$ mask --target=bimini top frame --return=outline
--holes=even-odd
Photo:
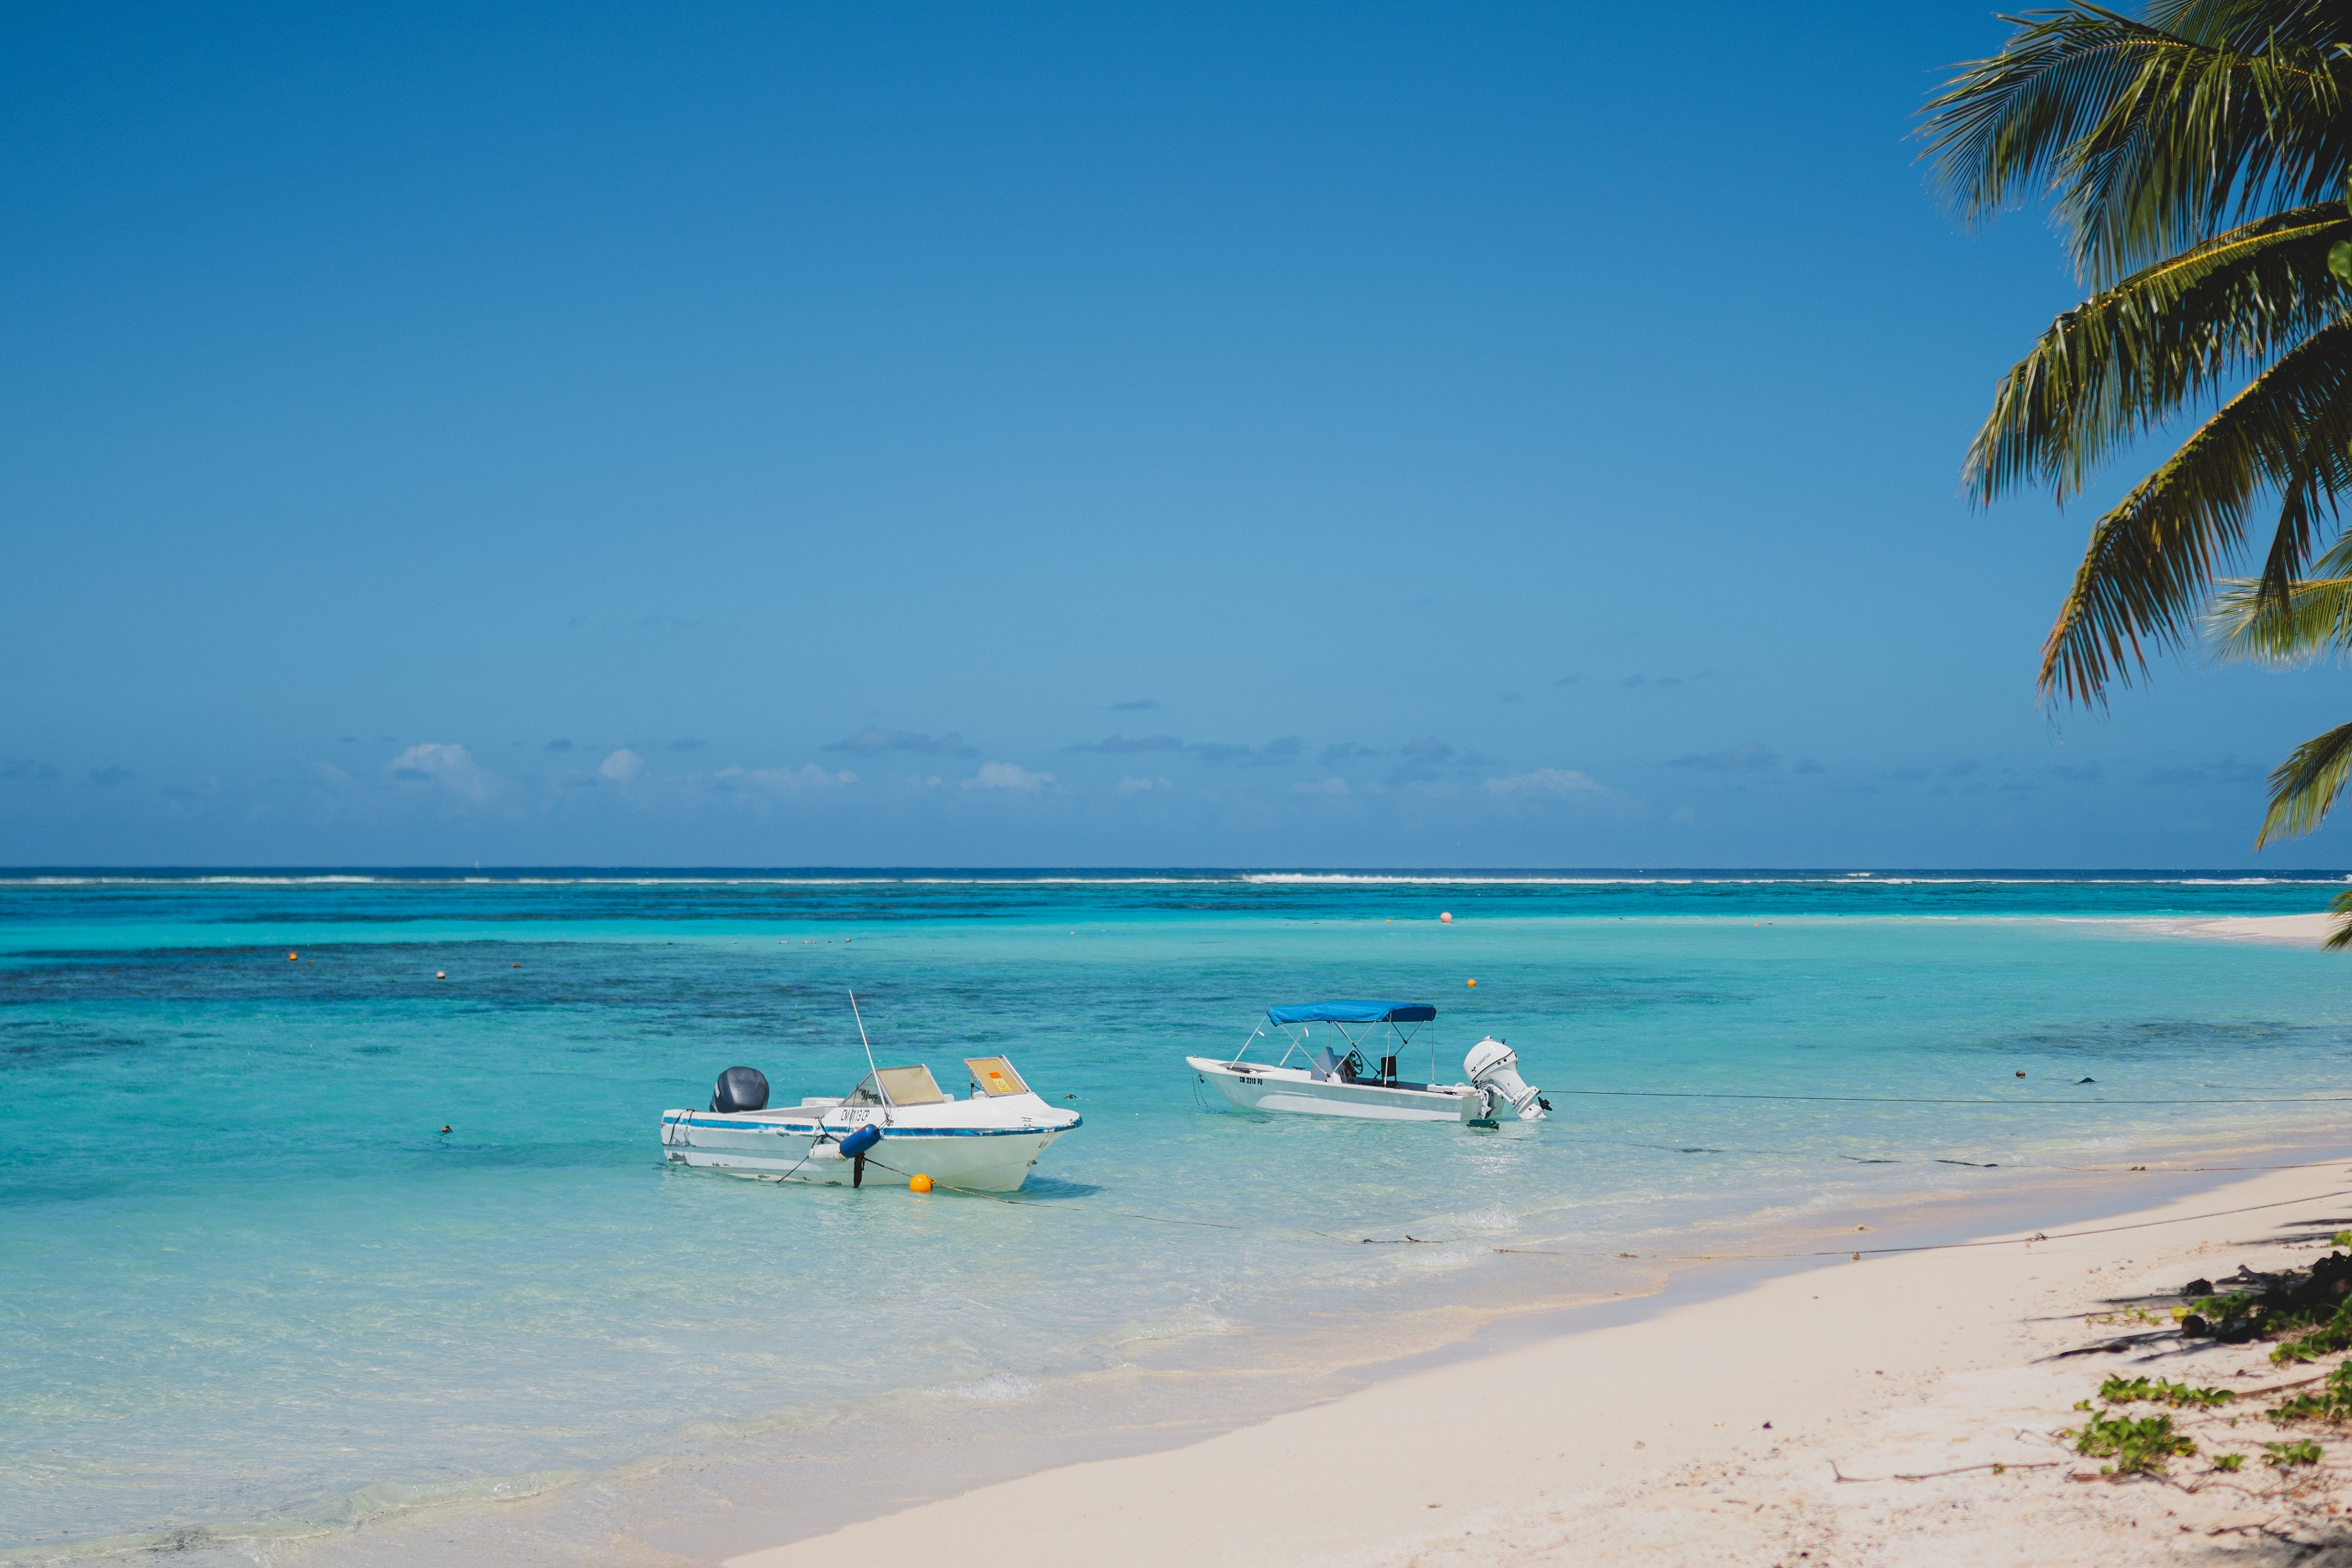
[[[1271,1007],[1266,1015],[1269,1022],[1278,1026],[1316,1022],[1415,1024],[1433,1020],[1437,1014],[1433,1005],[1385,1001],[1338,1000]]]
[[[1437,1010],[1431,1005],[1387,1001],[1347,999],[1269,1007],[1265,1019],[1288,1038],[1288,1047],[1275,1066],[1286,1065],[1291,1052],[1302,1049],[1313,1023],[1333,1024],[1350,1048],[1345,1055],[1324,1049],[1309,1061],[1310,1069],[1318,1080],[1334,1073],[1351,1056],[1367,1070],[1373,1065],[1362,1058],[1362,1042],[1370,1031],[1350,1032],[1348,1025],[1390,1026],[1398,1035],[1398,1049],[1381,1053],[1389,1065],[1383,1077],[1393,1077],[1393,1061],[1417,1031],[1413,1026],[1434,1019]],[[1261,1027],[1245,1039],[1228,1065],[1240,1066],[1250,1043],[1266,1032]]]

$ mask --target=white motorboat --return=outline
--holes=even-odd
[[[736,1066],[720,1076],[709,1110],[669,1110],[662,1112],[660,1136],[667,1162],[756,1179],[860,1186],[871,1176],[912,1184],[993,1193],[1018,1190],[1046,1147],[1083,1121],[1077,1110],[1052,1107],[1033,1092],[1004,1057],[965,1058],[971,1089],[964,1100],[942,1091],[927,1066],[874,1068],[846,1097],[805,1097],[793,1108],[770,1109],[766,1079],[755,1069]]]
[[[1382,1001],[1339,1000],[1270,1008],[1265,1022],[1230,1060],[1189,1057],[1198,1080],[1237,1109],[1396,1121],[1448,1121],[1492,1128],[1504,1106],[1523,1121],[1544,1120],[1551,1108],[1538,1090],[1519,1078],[1516,1054],[1500,1038],[1483,1037],[1465,1058],[1468,1081],[1451,1084],[1407,1081],[1399,1075],[1399,1058],[1416,1028],[1437,1016],[1433,1005]],[[1287,1039],[1286,1050],[1271,1064],[1245,1059],[1256,1041],[1267,1038],[1269,1027]],[[1318,1025],[1337,1040],[1309,1050],[1309,1041]],[[1302,1057],[1301,1066],[1289,1065],[1294,1054]]]

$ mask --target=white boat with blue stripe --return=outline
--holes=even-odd
[[[1450,1121],[1491,1129],[1506,1107],[1521,1120],[1542,1121],[1551,1110],[1538,1089],[1520,1079],[1516,1055],[1500,1038],[1483,1037],[1465,1058],[1468,1081],[1451,1084],[1409,1081],[1400,1075],[1399,1060],[1419,1026],[1435,1019],[1436,1008],[1427,1004],[1364,1000],[1337,1000],[1274,1007],[1231,1059],[1188,1057],[1198,1084],[1207,1086],[1235,1109],[1392,1121]],[[1286,1049],[1273,1064],[1249,1060],[1245,1055],[1270,1029],[1288,1039]],[[1335,1041],[1310,1049],[1309,1041],[1318,1025]],[[1302,1058],[1300,1066],[1288,1065],[1294,1053]]]
[[[796,1107],[771,1109],[765,1077],[751,1068],[733,1067],[720,1077],[709,1110],[669,1110],[662,1112],[660,1135],[667,1162],[748,1178],[859,1187],[875,1178],[895,1184],[997,1193],[1018,1190],[1047,1146],[1083,1121],[1078,1111],[1051,1106],[1035,1094],[1003,1056],[966,1058],[971,1088],[965,1099],[942,1092],[927,1066],[876,1068],[845,1097],[804,1097]]]

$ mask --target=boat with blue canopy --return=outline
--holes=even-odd
[[[1188,1057],[1197,1080],[1235,1109],[1396,1121],[1450,1121],[1493,1128],[1505,1107],[1522,1121],[1544,1120],[1550,1108],[1539,1092],[1518,1077],[1517,1056],[1503,1040],[1487,1036],[1465,1057],[1465,1082],[1410,1081],[1402,1075],[1400,1062],[1419,1028],[1437,1017],[1433,1005],[1402,1001],[1340,999],[1274,1006],[1230,1059]],[[1286,1049],[1271,1063],[1249,1059],[1254,1047],[1276,1037],[1286,1039]]]

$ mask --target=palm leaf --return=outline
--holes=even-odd
[[[2342,950],[2352,946],[2352,889],[2335,896],[2331,900],[2329,911],[2338,917],[2336,927],[2324,942],[2324,948],[2330,950]]]
[[[2145,8],[2149,24],[2189,40],[2251,49],[2273,37],[2309,47],[2326,47],[2340,34],[2343,18],[2339,7],[2304,0],[2250,5],[2244,0],[2150,0]]]
[[[2272,837],[2300,837],[2318,827],[2352,776],[2352,723],[2336,727],[2302,744],[2270,775],[2270,805],[2255,847],[2259,850]]]
[[[2314,203],[2340,189],[2348,147],[2336,42],[2347,35],[2339,9],[2299,0],[2221,0],[2153,7],[2146,23],[2088,4],[2025,17],[1999,56],[1965,63],[1927,107],[1922,131],[1937,183],[1963,220],[1974,224],[2048,192],[2075,264],[2088,280],[2102,285],[2242,219],[2284,205]]]
[[[2284,599],[2263,592],[2259,579],[2230,579],[2220,585],[2207,616],[2206,630],[2216,659],[2223,663],[2252,662],[2284,668],[2308,662],[2331,650],[2340,656],[2352,655],[2352,577],[2335,576],[2300,579],[2291,584]]]
[[[2200,610],[2224,561],[2243,549],[2252,508],[2265,491],[2283,498],[2279,521],[2265,558],[2263,592],[2283,596],[2309,555],[2323,516],[2352,484],[2352,324],[2337,321],[2285,353],[2208,419],[2176,453],[2095,524],[2084,561],[2045,645],[2040,683],[2072,701],[2104,701],[2110,681],[2128,685],[2156,646],[2179,645],[2195,635]]]
[[[1963,481],[1982,503],[2026,479],[2047,483],[2063,500],[2119,443],[2140,435],[2267,363],[2280,350],[2344,315],[2346,293],[2329,269],[2331,249],[2352,236],[2352,220],[2342,203],[2329,202],[2257,219],[2126,279],[2057,318],[2031,352],[2001,379],[1991,412],[1971,447]]]

